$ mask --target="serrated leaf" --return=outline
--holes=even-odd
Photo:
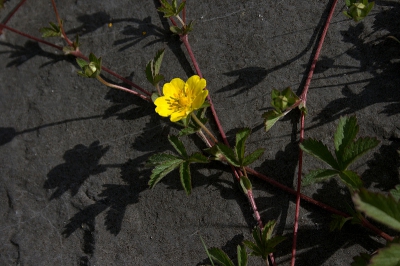
[[[147,80],[153,85],[154,85],[153,69],[153,60],[151,60],[146,66],[145,72]]]
[[[380,142],[375,138],[366,137],[364,138],[360,138],[355,141],[348,144],[344,149],[342,156],[342,160],[341,164],[342,170],[345,170],[352,163],[358,158],[360,157],[370,150],[376,147]]]
[[[188,157],[185,146],[183,144],[179,139],[177,136],[171,135],[167,137],[169,138],[168,139],[171,144],[178,153],[179,154],[185,159],[189,158]]]
[[[353,263],[352,261],[351,266],[367,266],[372,256],[366,253],[361,253],[359,256],[353,257]]]
[[[159,164],[163,164],[163,163],[177,159],[180,160],[180,158],[176,156],[170,154],[164,153],[159,153],[153,155],[149,158],[147,164],[146,162],[146,166],[151,167],[151,166],[155,166]]]
[[[394,189],[390,190],[390,194],[395,198],[395,200],[399,202],[400,198],[400,184],[398,185],[396,185],[396,187]]]
[[[177,13],[179,14],[183,9],[185,7],[185,3],[187,3],[183,1],[179,6],[177,9]]]
[[[338,231],[342,229],[343,226],[347,221],[352,220],[352,217],[345,217],[338,215],[334,214],[330,217],[332,217],[332,219],[330,223],[330,231],[338,230]]]
[[[360,189],[360,191],[353,195],[353,201],[357,209],[358,210],[364,212],[368,216],[377,221],[383,224],[400,232],[400,205],[391,195],[385,196],[381,194],[368,191],[365,189]]]
[[[276,111],[274,109],[263,114],[263,118],[265,119],[264,124],[265,122],[265,128],[266,132],[270,130],[275,123],[281,118],[285,115],[283,113],[279,113]]]
[[[346,146],[348,145],[352,142],[353,142],[359,130],[359,126],[358,126],[356,117],[354,116],[350,116],[352,117],[341,117],[335,133],[334,136],[335,150],[336,156],[339,162],[343,161],[342,159],[342,155]]]
[[[188,160],[191,163],[209,163],[209,162],[208,158],[200,153],[195,153],[191,155]]]
[[[303,186],[307,186],[314,183],[324,181],[336,175],[338,175],[338,171],[331,169],[318,169],[310,172],[302,179],[302,184]]]
[[[341,179],[350,189],[354,190],[357,190],[364,186],[363,185],[361,178],[358,175],[358,174],[354,172],[349,170],[346,170],[339,173],[340,180]]]
[[[164,161],[152,169],[152,173],[150,177],[150,179],[148,183],[150,187],[151,188],[152,188],[164,177],[175,169],[181,164],[184,162],[182,159],[176,158],[175,159]]]
[[[299,145],[302,150],[319,159],[323,161],[335,169],[339,169],[338,164],[336,160],[333,156],[329,150],[326,145],[325,145],[320,141],[313,139],[306,139]]]
[[[218,248],[213,247],[213,248],[208,249],[208,251],[214,261],[218,263],[223,266],[234,266],[234,264],[233,263],[225,252]]]
[[[158,50],[154,58],[154,76],[158,75],[160,70],[161,66],[165,51],[165,49],[161,49],[159,50]]]
[[[153,85],[156,86],[160,81],[164,80],[164,76],[159,74],[158,74],[154,76]]]
[[[244,161],[243,161],[242,165],[245,166],[249,165],[258,159],[262,156],[265,150],[263,148],[259,148],[261,149],[258,149],[249,155],[245,157]]]
[[[189,162],[186,161],[181,164],[180,165],[180,177],[181,183],[187,195],[190,195],[191,193],[192,186],[191,183],[191,176]]]
[[[249,135],[250,135],[251,131],[249,128],[245,128],[236,133],[236,141],[235,148],[239,163],[243,163],[245,151],[245,142]]]
[[[227,146],[221,143],[217,143],[215,146],[217,147],[220,153],[224,156],[228,163],[232,164],[233,166],[240,167],[240,165],[238,159],[237,159],[235,154],[233,150]]]
[[[374,266],[399,266],[400,264],[400,244],[390,244],[389,246],[378,250],[378,254],[372,257],[369,264],[367,265]]]
[[[238,266],[247,266],[248,260],[248,255],[245,247],[240,245],[238,245],[237,248],[237,254],[238,262]]]
[[[76,61],[78,65],[82,68],[87,65],[88,65],[88,62],[80,58],[76,58]]]

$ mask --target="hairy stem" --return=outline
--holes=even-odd
[[[218,141],[215,137],[203,123],[198,119],[196,115],[192,112],[191,115],[192,119],[201,127],[201,129],[205,131],[214,142],[215,143],[219,142]]]
[[[114,84],[110,83],[106,81],[102,78],[99,76],[95,77],[103,84],[111,88],[117,89],[122,91],[127,92],[140,97],[143,99],[151,102],[151,99],[149,97],[142,95],[137,92],[121,86]]]

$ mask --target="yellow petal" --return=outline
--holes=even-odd
[[[170,119],[172,122],[176,122],[186,117],[187,115],[185,111],[183,110],[184,111],[176,112],[172,113]]]
[[[192,75],[186,82],[185,87],[185,91],[189,97],[190,92],[193,97],[195,97],[202,92],[202,91],[206,86],[206,80],[202,78],[201,78],[197,75]]]
[[[167,117],[171,115],[173,111],[170,107],[168,103],[166,101],[166,97],[162,96],[162,97],[157,98],[154,103],[157,106],[155,110],[160,116]]]
[[[163,89],[163,94],[166,96],[174,96],[175,96],[175,98],[177,93],[179,95],[182,91],[184,89],[185,83],[182,79],[178,78],[173,78],[170,83],[168,83],[164,84]]]
[[[208,94],[208,90],[204,90],[199,94],[198,94],[196,98],[193,100],[192,105],[193,110],[199,109],[203,104]]]

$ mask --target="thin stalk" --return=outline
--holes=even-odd
[[[218,141],[216,138],[202,122],[198,119],[196,115],[192,112],[191,115],[192,119],[201,127],[201,129],[205,131],[214,142],[215,143],[219,142]]]
[[[330,11],[326,20],[324,26],[323,30],[319,39],[318,45],[313,58],[303,90],[300,96],[303,102],[303,105],[306,106],[307,96],[308,90],[313,76],[314,70],[320,54],[330,23],[334,13],[335,8],[337,4],[337,0],[333,0]],[[296,256],[296,251],[298,231],[298,227],[300,206],[300,202],[301,180],[303,156],[303,151],[299,148],[299,155],[298,159],[299,165],[298,172],[296,198],[296,205],[295,218],[293,230],[292,254],[291,261],[291,266],[295,266]],[[304,115],[305,115],[302,111],[300,122],[300,137],[299,144],[303,143],[304,137],[304,130],[305,126]]]
[[[26,1],[27,0],[21,0],[19,4],[15,7],[2,23],[2,24],[6,25],[8,22],[15,14],[19,9]],[[0,36],[2,33],[3,28],[1,25],[0,28]]]
[[[64,30],[64,28],[61,22],[61,19],[58,12],[55,2],[55,0],[51,0],[53,8],[54,11],[57,19],[58,24],[60,27],[62,35],[65,40],[69,46],[73,47],[73,43],[67,36]]]
[[[121,86],[110,83],[104,80],[104,79],[99,76],[95,77],[103,84],[106,86],[116,89],[133,94],[134,95],[138,96],[143,99],[151,102],[151,99],[146,96],[142,95],[137,92]]]

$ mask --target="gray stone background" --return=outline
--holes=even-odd
[[[167,119],[161,119],[154,111],[154,106],[133,96],[106,88],[95,80],[77,77],[77,65],[72,57],[66,57],[53,48],[30,41],[7,30],[0,38],[0,265],[200,265],[208,262],[199,237],[203,237],[208,246],[220,247],[232,257],[236,257],[236,245],[249,238],[255,224],[250,207],[227,166],[216,163],[193,166],[193,193],[189,198],[181,188],[177,172],[169,175],[151,191],[147,184],[150,172],[144,165],[148,157],[157,152],[173,151],[166,138],[177,130]],[[254,129],[247,146],[250,151],[263,146],[266,150],[263,157],[252,165],[257,170],[289,186],[295,187],[298,150],[298,113],[294,112],[265,134],[261,116],[270,106],[270,93],[273,88],[282,89],[289,86],[300,92],[315,44],[332,2],[325,0],[293,1],[223,0],[188,1],[187,19],[196,21],[194,30],[189,37],[223,126],[231,140],[239,128],[248,127]],[[381,145],[358,162],[353,169],[361,173],[366,187],[387,191],[399,183],[399,161],[396,151],[400,145],[399,117],[400,105],[400,44],[386,38],[389,34],[400,38],[400,1],[377,1],[375,8],[363,22],[356,23],[343,17],[344,1],[340,1],[335,12],[308,95],[306,125],[306,136],[322,140],[332,147],[333,133],[339,117],[343,115],[356,115],[360,125],[360,135],[374,136],[381,140]],[[156,10],[157,1],[98,1],[67,0],[56,2],[69,37],[80,34],[82,53],[102,56],[104,65],[144,87],[151,89],[145,78],[144,67],[158,49],[167,48],[161,71],[168,80],[177,77],[184,79],[194,74],[183,45],[167,31],[168,23]],[[346,225],[341,232],[329,232],[330,214],[306,203],[301,204],[297,265],[350,265],[352,258],[362,252],[370,253],[382,246],[383,241],[366,230],[354,225]],[[275,255],[279,265],[289,265],[295,198],[253,177],[254,192],[263,221],[277,220],[276,232],[289,238],[279,246]],[[50,1],[28,1],[7,25],[39,37],[38,29],[55,20]],[[343,211],[350,197],[346,189],[334,179],[325,183],[303,188],[302,192]],[[306,156],[304,173],[322,165],[311,157]],[[0,14],[1,21],[19,1],[10,0]],[[184,140],[193,150],[204,147],[196,137]],[[248,265],[263,265],[261,260],[253,258]],[[121,84],[109,75],[103,74],[110,81]],[[56,44],[63,45],[59,39],[50,39]]]

